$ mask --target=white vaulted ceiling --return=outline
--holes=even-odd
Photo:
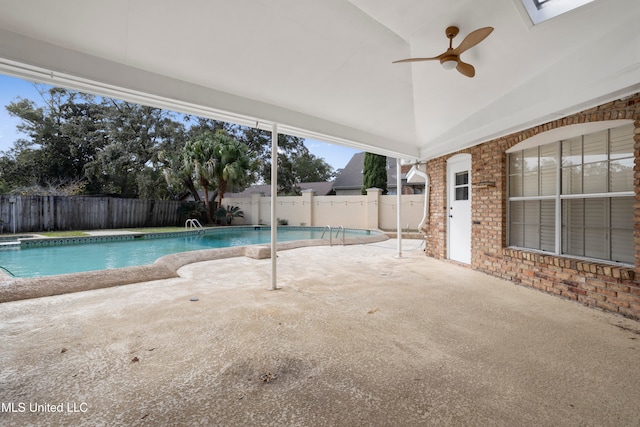
[[[112,0],[103,2],[82,0],[0,0],[0,72],[159,106],[266,128],[275,121],[285,133],[327,140],[401,158],[431,158],[566,115],[640,90],[640,3],[636,0],[599,0],[533,27],[518,0],[396,0],[392,2],[377,0],[232,0]],[[413,56],[437,56],[449,46],[443,30],[453,24],[460,28],[454,47],[474,29],[491,25],[496,30],[481,43],[461,55],[477,69],[474,79],[442,68],[437,61],[392,65],[392,61]]]

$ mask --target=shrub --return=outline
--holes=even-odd
[[[181,220],[196,219],[200,221],[205,217],[206,208],[203,202],[192,201],[188,201],[181,204],[177,211],[180,216]]]
[[[216,211],[215,216],[222,221],[226,222],[227,226],[231,224],[234,218],[244,218],[244,213],[239,207],[235,206],[228,206],[225,208],[221,207]]]

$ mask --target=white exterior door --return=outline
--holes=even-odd
[[[471,156],[467,154],[462,154],[450,158],[447,163],[447,195],[448,205],[447,209],[448,229],[448,258],[463,263],[470,264],[471,258]]]

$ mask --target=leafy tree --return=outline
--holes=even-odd
[[[42,101],[41,107],[31,100],[23,99],[10,103],[6,108],[10,115],[21,119],[21,123],[17,126],[17,130],[29,136],[15,142],[14,147],[9,154],[10,170],[3,178],[10,186],[31,185],[43,185],[54,180],[76,180],[84,178],[84,165],[93,158],[96,150],[103,142],[103,133],[101,128],[102,110],[95,104],[93,96],[60,88],[43,89],[37,85]],[[7,180],[12,174],[15,181]]]
[[[102,106],[107,119],[105,144],[96,153],[95,160],[86,164],[86,174],[96,192],[153,198],[167,198],[168,191],[160,192],[159,187],[164,181],[157,155],[162,142],[175,139],[184,142],[184,126],[175,122],[169,112],[155,108],[111,99],[103,99]]]
[[[190,201],[186,202],[183,202],[178,209],[177,212],[181,220],[191,219],[195,219],[202,220],[204,215],[206,217],[206,208],[202,201]]]
[[[237,138],[241,133],[242,126],[207,118],[188,115],[184,117],[184,121],[189,124],[188,129],[188,138],[192,139],[206,133],[214,134],[219,131],[222,131]]]
[[[200,202],[200,196],[195,186],[193,178],[193,165],[185,160],[185,151],[175,152],[169,152],[162,149],[158,154],[159,161],[162,165],[162,172],[166,182],[168,191],[174,198],[178,198],[183,189],[187,189],[195,201]]]
[[[35,184],[36,185],[41,181],[37,178],[41,175],[39,153],[35,149],[28,148],[21,150],[14,148],[0,158],[0,181],[2,184],[2,194],[8,193],[13,189],[19,187],[23,187]]]
[[[298,183],[307,182],[317,182],[328,181],[335,177],[335,175],[332,167],[322,159],[308,152],[303,153],[294,157],[292,163],[293,172]]]
[[[165,175],[166,163],[167,158],[162,156],[167,154],[174,158],[178,158],[176,163],[181,164],[180,157],[183,152],[184,146],[188,137],[184,122],[178,121],[175,113],[163,111],[160,121],[160,131],[153,147],[150,161],[145,164],[145,167],[136,180],[140,197],[148,198],[163,199],[167,198],[174,199],[182,195],[184,189],[190,191],[196,189],[191,179],[184,181],[185,183],[182,189],[177,189],[168,185]]]
[[[241,128],[237,139],[246,144],[254,159],[251,169],[254,176],[252,182],[263,182],[269,184],[271,181],[271,132],[253,128]],[[293,171],[293,159],[305,153],[308,153],[308,149],[304,144],[304,139],[288,135],[280,134],[278,136],[278,179],[279,187],[290,189],[294,189],[296,182],[296,177]]]
[[[180,151],[186,140],[186,132],[184,124],[177,121],[174,113],[150,107],[95,96],[60,88],[44,89],[37,85],[41,99],[37,104],[34,100],[19,99],[6,107],[10,114],[22,120],[17,129],[28,136],[15,142],[14,147],[1,157],[0,188],[6,191],[16,188],[47,188],[48,183],[86,180],[83,192],[91,194],[107,193],[161,199],[173,196],[163,177],[163,163],[159,157],[160,150],[171,153]]]
[[[298,182],[293,169],[293,162],[283,153],[278,153],[278,165],[277,188],[277,194],[282,195],[300,195],[302,190],[296,185]],[[268,173],[268,178],[264,180],[266,184],[271,184],[271,162],[265,165],[265,173]]]
[[[135,175],[135,186],[137,189],[137,197],[144,199],[167,200],[175,198],[169,188],[164,177],[163,170],[153,165],[147,165]]]
[[[372,153],[366,152],[364,157],[363,180],[362,194],[366,194],[366,190],[369,188],[378,188],[383,190],[383,194],[387,194],[387,167],[386,156],[377,155]]]
[[[59,181],[49,182],[44,185],[36,184],[20,187],[14,187],[10,192],[10,194],[34,196],[45,196],[49,195],[58,196],[68,196],[79,195],[83,193],[86,182],[82,181],[69,181],[65,180],[63,181]]]
[[[232,166],[233,162],[222,172],[206,188],[211,189],[221,187],[218,197],[222,198],[227,189],[238,188],[257,182],[270,182],[271,164],[271,132],[231,124],[201,117],[185,116],[159,109],[107,98],[103,98],[66,89],[38,86],[40,100],[19,99],[6,107],[11,115],[21,120],[17,130],[27,135],[14,143],[13,149],[0,154],[0,192],[5,193],[17,189],[53,188],[51,183],[74,182],[86,194],[111,194],[158,199],[177,198],[187,190],[197,199],[195,163],[186,158],[185,143],[213,137],[220,131],[229,138],[240,142],[244,149],[232,144],[227,147],[224,160],[220,155],[216,162],[226,165],[230,153],[252,153],[248,163],[243,161],[241,167]],[[329,180],[333,171],[325,162],[309,153],[303,139],[281,134],[279,138],[279,191],[294,195],[300,190],[294,185],[299,182]],[[241,178],[236,172],[243,169]]]

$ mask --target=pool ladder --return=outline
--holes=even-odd
[[[323,238],[328,229],[329,235],[329,242],[331,247],[332,245],[332,227],[328,224],[323,231],[321,238],[322,240]],[[335,236],[337,238],[339,235],[340,231],[342,231],[342,244],[344,247],[345,243],[345,230],[342,224],[337,229]]]
[[[194,219],[187,219],[185,222],[185,228],[188,229],[193,229],[201,231],[204,231],[204,228],[199,221],[200,220]]]

